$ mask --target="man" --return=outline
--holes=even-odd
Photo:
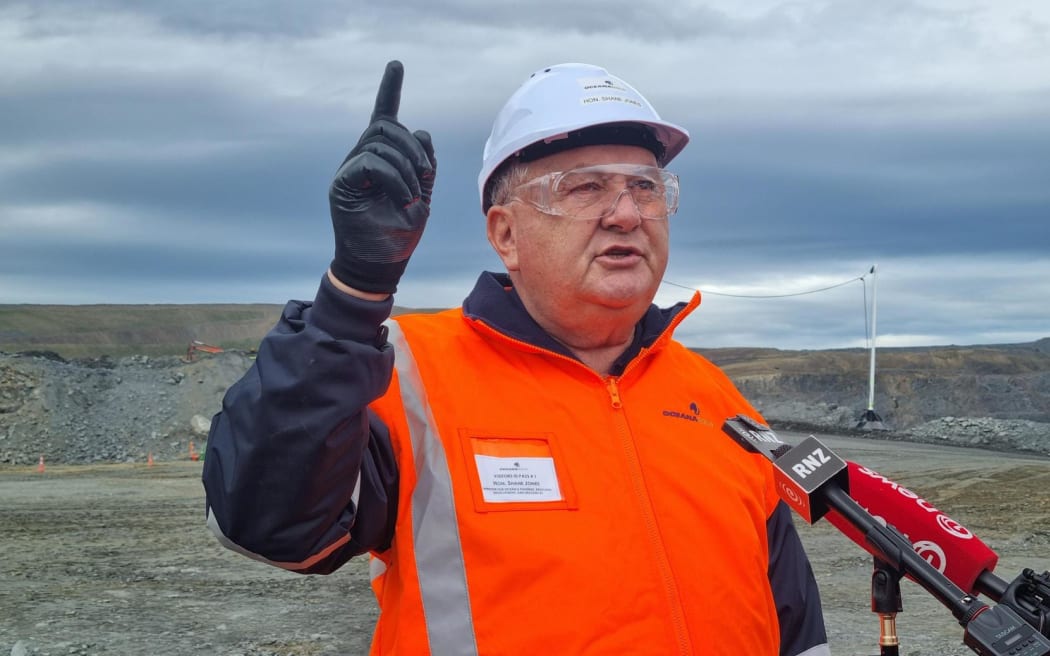
[[[775,494],[769,464],[735,445],[720,429],[723,419],[742,413],[759,416],[717,368],[671,339],[673,328],[699,304],[699,296],[665,311],[651,305],[668,260],[669,217],[677,207],[678,179],[663,168],[689,141],[686,131],[661,119],[639,92],[601,68],[572,63],[536,71],[501,110],[485,149],[479,187],[489,240],[506,267],[506,274],[484,273],[460,309],[389,319],[393,293],[427,221],[436,165],[430,136],[397,123],[403,67],[391,61],[380,85],[372,122],[335,176],[330,195],[336,254],[313,303],[291,302],[260,348],[255,366],[227,393],[210,435],[204,475],[210,525],[224,545],[298,573],[329,573],[355,555],[369,553],[380,616],[372,642],[373,654],[775,654],[817,656],[828,654],[817,589],[790,516]]]

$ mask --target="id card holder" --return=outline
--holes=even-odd
[[[475,507],[479,512],[537,510],[571,510],[577,507],[576,495],[556,441],[552,433],[512,434],[461,429],[460,434],[462,450],[470,476],[471,490]]]

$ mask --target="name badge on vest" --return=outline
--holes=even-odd
[[[552,457],[498,456],[485,455],[474,453],[484,498],[488,502],[543,501],[554,501],[562,499]]]
[[[564,508],[575,507],[571,484],[566,490],[565,473],[560,469],[552,436],[546,435],[512,437],[485,435],[470,430],[469,434],[463,435],[467,458],[472,459],[477,477],[473,484],[476,501],[481,503],[479,510],[511,509],[526,506],[536,507],[555,505]]]

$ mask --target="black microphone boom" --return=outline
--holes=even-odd
[[[794,448],[781,441],[769,427],[747,416],[737,415],[726,420],[722,429],[745,449],[761,455],[772,462],[779,496],[811,524],[832,508],[864,535],[874,552],[891,567],[908,576],[931,594],[948,609],[964,628],[964,643],[977,653],[987,656],[1050,656],[1050,641],[1006,605],[988,606],[960,588],[914,551],[910,541],[892,526],[880,523],[848,495],[848,465],[812,435]]]

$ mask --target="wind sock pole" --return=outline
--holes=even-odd
[[[874,412],[875,378],[876,344],[877,306],[877,280],[876,267],[873,263],[870,272],[872,275],[872,306],[871,329],[870,368],[869,369],[869,389],[868,412]]]
[[[877,291],[877,282],[876,265],[873,264],[869,272],[872,276],[872,298],[871,331],[870,363],[869,370],[869,395],[867,408],[856,427],[865,430],[888,430],[881,419],[874,409],[876,345]]]

